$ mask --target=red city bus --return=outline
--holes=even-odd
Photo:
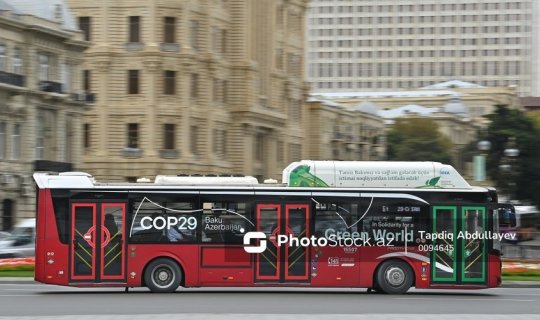
[[[450,166],[434,162],[381,162],[301,161],[290,165],[283,171],[283,183],[260,184],[253,177],[203,177],[157,176],[154,183],[98,183],[88,174],[77,172],[55,174],[34,173],[38,189],[36,256],[35,279],[41,283],[81,287],[147,287],[153,292],[173,292],[179,287],[225,286],[248,287],[283,286],[322,287],[357,287],[389,293],[404,293],[410,288],[465,288],[472,289],[496,287],[501,283],[499,212],[496,193],[493,189],[472,187]]]

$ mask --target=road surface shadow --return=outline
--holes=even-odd
[[[399,295],[392,295],[376,292],[369,292],[365,289],[316,289],[282,288],[252,288],[248,289],[238,288],[233,289],[229,288],[202,289],[194,288],[180,288],[173,293],[153,293],[144,288],[133,288],[126,292],[124,288],[109,288],[101,290],[83,288],[77,289],[76,288],[69,290],[36,292],[39,294],[46,295],[100,295],[137,294],[168,295],[175,294],[190,295],[221,294],[229,295],[234,294],[267,295],[280,295],[287,294],[294,295],[298,294],[307,295],[325,295],[329,294],[336,295],[349,295],[372,296],[405,297],[418,297],[422,296],[431,297],[436,296],[469,297],[495,297],[501,295],[495,293],[472,291],[434,291],[430,290],[414,291]]]

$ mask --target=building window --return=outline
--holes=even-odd
[[[191,126],[190,129],[190,150],[193,155],[197,155],[199,154],[198,145],[198,127],[196,126]]]
[[[83,39],[86,41],[91,41],[91,33],[90,35],[91,27],[91,18],[87,16],[81,16],[83,17],[79,17],[79,29],[82,31],[83,35]]]
[[[289,160],[290,162],[299,161],[301,158],[302,160],[302,145],[300,144],[296,144],[293,143],[289,144]]]
[[[214,103],[219,101],[219,95],[220,79],[214,78],[213,80],[212,91],[212,95]]]
[[[211,48],[212,52],[217,53],[219,52],[219,39],[218,41],[219,33],[219,28],[214,26],[212,27],[211,36]]]
[[[221,40],[220,53],[225,54],[227,51],[227,31],[226,29],[222,29],[220,30]]]
[[[225,54],[226,52],[226,46],[227,30],[219,28],[214,26],[213,28],[212,26],[212,35],[211,40],[212,52],[220,54]]]
[[[279,163],[277,164],[282,164],[284,161],[284,142],[282,141],[277,141],[277,146],[276,161]]]
[[[278,48],[277,50],[276,48],[275,60],[276,68],[280,70],[282,70],[284,65],[283,66],[284,53],[282,48]]]
[[[223,83],[222,88],[222,101],[224,104],[228,103],[228,82],[227,80],[223,80],[222,83]]]
[[[66,117],[65,128],[65,151],[64,160],[67,162],[72,162],[73,156],[73,138],[74,134],[73,129],[73,125],[74,121],[73,116],[68,116]]]
[[[61,74],[62,92],[71,92],[71,87],[72,81],[71,72],[72,66],[64,63],[60,65]]]
[[[6,71],[6,46],[2,45],[0,45],[0,71]]]
[[[227,93],[228,84],[227,80],[222,80],[214,77],[213,82],[213,101],[218,102],[223,104],[227,103],[227,98],[228,100]]]
[[[89,149],[91,146],[90,138],[91,132],[91,124],[87,123],[85,123],[83,129],[83,145],[85,149]]]
[[[0,125],[0,159],[5,159],[6,155],[6,124],[5,122],[1,122]]]
[[[141,42],[140,39],[140,16],[130,16],[129,19],[129,32],[128,41],[131,43],[137,43]]]
[[[39,71],[38,75],[40,81],[45,81],[49,80],[49,67],[50,63],[49,60],[50,60],[48,55],[46,54],[39,54],[38,57],[39,67]]]
[[[15,124],[13,128],[12,143],[12,160],[16,160],[20,159],[21,153],[21,129],[20,131],[21,125],[19,124]]]
[[[227,130],[213,129],[213,134],[214,138],[213,149],[215,155],[223,157],[225,156],[227,151],[226,147],[227,139]]]
[[[264,157],[265,139],[265,135],[261,133],[257,133],[255,137],[254,144],[255,142],[254,151],[254,159],[258,161],[263,161]]]
[[[190,23],[190,43],[191,47],[195,50],[197,50],[199,49],[198,44],[198,31],[199,27],[198,22],[197,20],[191,20]]]
[[[40,116],[38,119],[37,123],[36,134],[36,139],[35,156],[36,160],[40,160],[44,159],[44,155],[45,133],[45,120],[44,116]]]
[[[176,80],[176,72],[167,70],[168,71],[164,71],[164,94],[167,95],[173,95],[175,94]]]
[[[23,66],[22,61],[22,53],[20,48],[14,48],[13,51],[13,73],[17,74],[21,74],[23,73],[22,66]]]
[[[128,130],[127,135],[127,148],[132,148],[136,149],[139,148],[139,127],[138,123],[128,123],[127,130]]]
[[[176,43],[176,18],[174,17],[164,17],[164,43]]]
[[[191,98],[198,98],[198,83],[199,79],[198,74],[196,74],[192,73],[191,76],[190,95]]]
[[[128,70],[128,93],[131,94],[139,94],[139,70]]]
[[[91,71],[89,70],[83,70],[83,89],[85,93],[87,93],[91,92]]]
[[[173,150],[176,149],[175,146],[175,124],[171,124],[167,123],[168,124],[164,124],[164,135],[163,140],[164,144],[163,145],[163,149],[169,150]]]
[[[279,5],[277,8],[276,13],[276,24],[280,27],[282,27],[284,21],[283,16],[284,18],[284,9],[283,5]]]

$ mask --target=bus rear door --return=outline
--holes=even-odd
[[[126,218],[126,203],[87,203],[80,202],[71,204],[71,225],[70,260],[70,282],[123,282],[126,278],[125,250],[126,246],[125,232]]]
[[[431,283],[435,285],[453,284],[468,285],[485,285],[487,281],[487,241],[478,236],[488,230],[486,208],[482,206],[433,206],[432,211],[432,233],[438,236],[432,241],[433,249],[431,255]]]

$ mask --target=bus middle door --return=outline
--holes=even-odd
[[[279,245],[277,241],[279,236],[283,237],[300,239],[310,237],[309,204],[296,204],[289,203],[285,204],[257,204],[256,208],[257,226],[257,231],[265,233],[267,240],[267,246],[265,251],[256,256],[256,268],[255,282],[277,282],[281,283],[294,282],[300,282],[304,283],[309,282],[309,248],[301,245],[295,245],[291,246],[287,243],[283,245]]]
[[[125,254],[126,242],[125,235],[126,213],[126,203],[83,203],[71,203],[71,221],[70,266],[70,281],[93,282],[120,282],[125,281]]]

